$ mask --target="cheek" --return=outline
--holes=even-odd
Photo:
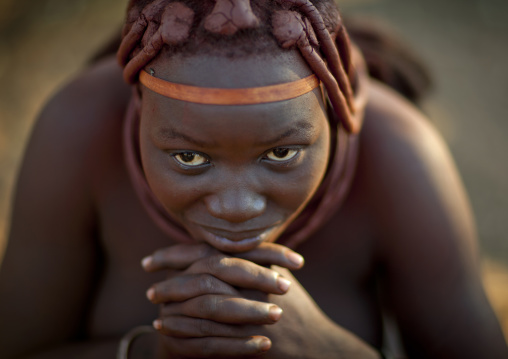
[[[267,215],[280,215],[287,220],[292,220],[300,213],[316,191],[324,176],[327,166],[329,154],[329,132],[326,128],[322,132],[318,140],[305,150],[300,165],[287,171],[272,171],[263,166],[253,169],[255,174],[256,190],[266,196],[268,204]],[[223,181],[223,176],[218,172],[194,175],[185,175],[174,170],[174,159],[167,153],[156,147],[141,126],[140,148],[142,163],[147,181],[153,193],[170,215],[177,220],[184,222],[190,211],[204,209],[201,205],[196,206],[211,188],[210,183],[218,185]]]
[[[297,169],[286,174],[282,173],[269,178],[272,196],[274,201],[278,203],[281,207],[284,207],[294,215],[298,214],[313,196],[318,188],[325,175],[328,163],[329,155],[329,138],[328,131],[324,131],[323,135],[306,151],[304,161]]]
[[[198,195],[196,189],[200,186],[196,182],[199,176],[184,176],[174,171],[174,160],[171,155],[156,147],[145,135],[142,127],[141,129],[140,146],[141,160],[146,179],[150,188],[155,196],[172,217],[176,219],[181,218],[184,210],[198,199]]]

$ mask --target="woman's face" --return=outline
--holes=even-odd
[[[224,252],[240,252],[252,249],[264,241],[274,241],[301,211],[317,189],[325,173],[329,155],[330,133],[319,89],[292,100],[254,105],[234,106],[203,105],[166,98],[142,86],[142,106],[140,136],[141,157],[147,180],[154,193],[172,217],[182,224],[196,240],[206,242]],[[156,60],[149,67],[155,71],[154,76],[170,81],[204,87],[239,88],[263,86],[294,81],[309,75],[310,71],[297,53],[290,52],[278,55],[231,59],[219,57],[173,57],[168,60]]]

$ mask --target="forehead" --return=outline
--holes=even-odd
[[[264,134],[284,132],[287,128],[306,123],[314,127],[326,125],[324,107],[319,88],[297,98],[289,100],[263,104],[236,106],[204,105],[176,100],[162,96],[142,86],[142,125],[151,127],[156,131],[168,128],[192,132],[202,136],[208,135],[212,137],[218,136],[225,140],[228,133],[239,141],[247,132],[260,138]],[[264,86],[295,81],[307,76],[312,73],[305,62],[295,50],[272,55],[262,55],[231,59],[223,57],[210,57],[200,56],[190,57],[176,56],[164,59],[158,59],[147,66],[146,71],[154,70],[154,76],[172,82],[203,87],[228,88],[240,88]]]
[[[295,50],[277,52],[272,54],[260,54],[231,58],[223,56],[206,56],[202,55],[192,56],[177,54],[170,57],[160,55],[145,68],[154,70],[154,76],[172,82],[204,87],[231,88],[240,88],[264,86],[294,81],[298,80],[311,74],[312,72],[299,53]]]

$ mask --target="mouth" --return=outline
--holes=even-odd
[[[223,252],[230,252],[235,253],[248,251],[254,249],[267,239],[272,231],[274,230],[274,226],[261,229],[253,229],[242,231],[234,231],[209,227],[205,226],[199,225],[200,236],[204,241]]]

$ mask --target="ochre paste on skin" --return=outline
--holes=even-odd
[[[272,34],[283,49],[297,47],[309,66],[323,84],[333,110],[329,115],[330,126],[333,133],[329,168],[322,183],[304,210],[281,236],[280,242],[293,247],[307,238],[325,222],[338,208],[346,196],[353,178],[358,148],[357,134],[361,128],[366,100],[366,86],[367,76],[363,58],[351,45],[341,19],[337,19],[336,28],[328,29],[318,9],[308,0],[275,0],[271,5],[276,5],[270,15]],[[118,60],[124,68],[124,77],[127,83],[137,84],[139,72],[159,54],[164,44],[173,45],[185,44],[197,29],[229,37],[241,30],[261,26],[259,18],[267,18],[255,14],[249,0],[216,0],[210,14],[199,14],[180,2],[158,0],[142,8],[131,8],[123,34],[123,40],[118,52]],[[183,228],[171,218],[151,191],[145,178],[139,158],[139,122],[140,100],[137,91],[133,91],[133,98],[126,115],[124,141],[127,167],[137,193],[148,213],[163,231],[176,240],[187,242],[193,241]]]
[[[351,61],[351,48],[347,34],[340,18],[336,29],[327,29],[321,15],[310,0],[277,0],[281,10],[275,12],[272,17],[273,33],[283,48],[297,46],[308,64],[325,86],[331,104],[337,117],[348,132],[357,134],[360,130],[363,116],[357,113],[357,107],[361,107],[366,97],[359,89],[354,97],[353,88],[357,81],[356,70]],[[125,80],[130,83],[136,83],[139,71],[158,55],[164,44],[173,45],[183,44],[187,41],[194,21],[194,12],[182,3],[165,0],[157,0],[142,9],[132,9],[127,18],[132,22],[124,28],[124,37],[118,53],[120,65],[125,66],[124,73]],[[232,35],[238,30],[259,26],[259,19],[253,11],[249,0],[216,0],[213,10],[202,20],[204,29],[222,35]],[[324,59],[320,56],[321,51],[324,55]],[[341,52],[340,56],[337,47]],[[135,15],[137,10],[139,15]]]

